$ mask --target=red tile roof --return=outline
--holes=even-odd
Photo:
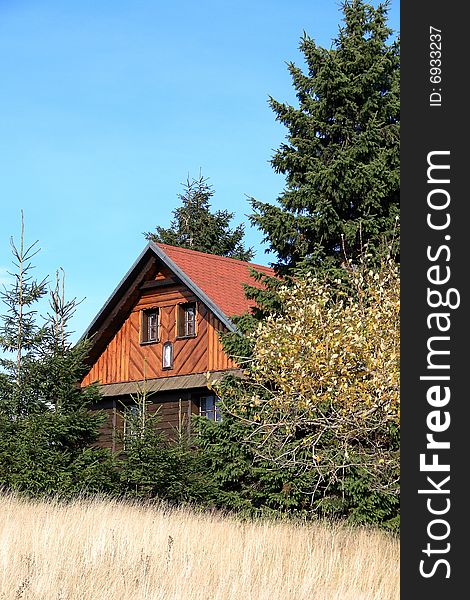
[[[222,311],[228,317],[239,315],[248,311],[255,303],[245,297],[243,284],[248,284],[259,288],[263,286],[250,275],[250,267],[271,276],[275,275],[272,268],[239,260],[158,243],[157,245]]]

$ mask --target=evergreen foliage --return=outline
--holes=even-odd
[[[83,394],[77,385],[83,375],[88,343],[84,342],[73,346],[69,341],[69,322],[77,304],[76,299],[66,302],[58,275],[55,288],[50,291],[50,312],[40,325],[35,304],[47,293],[46,280],[38,283],[31,276],[31,260],[35,253],[36,242],[27,248],[24,239],[24,226],[22,221],[21,241],[18,248],[12,240],[12,248],[16,272],[12,273],[13,282],[10,288],[5,288],[2,296],[7,309],[0,337],[0,345],[5,354],[1,362],[2,371],[0,379],[0,486],[35,495],[55,494],[65,496],[82,491],[108,491],[116,489],[117,478],[112,466],[113,461],[109,452],[95,447],[103,417],[99,412],[92,413],[88,409],[89,403],[98,401],[99,393],[96,387],[90,386]]]
[[[214,194],[212,187],[208,183],[208,179],[200,175],[198,179],[187,180],[183,187],[183,193],[178,195],[182,205],[173,211],[173,219],[168,230],[158,225],[155,232],[146,232],[145,237],[149,240],[222,256],[248,261],[253,257],[253,249],[245,249],[243,244],[244,230],[243,223],[232,229],[229,224],[234,215],[226,210],[221,210],[211,213],[210,201]]]
[[[291,276],[300,277],[309,272],[320,278],[326,277],[331,281],[341,276],[341,265],[356,261],[366,252],[378,261],[392,249],[392,255],[398,259],[399,166],[399,43],[387,43],[391,31],[387,26],[387,2],[375,8],[361,0],[343,2],[343,25],[331,49],[323,49],[305,34],[299,44],[306,61],[307,73],[292,63],[288,65],[299,104],[297,108],[270,98],[270,104],[277,118],[288,130],[287,140],[276,152],[271,162],[274,169],[286,176],[286,186],[275,205],[252,199],[253,213],[249,220],[264,233],[264,240],[277,256],[276,270],[288,285]],[[282,303],[278,297],[279,280],[258,273],[257,277],[264,282],[265,290],[246,285],[246,297],[255,300],[257,307],[248,315],[234,319],[239,328],[239,334],[230,333],[223,337],[224,348],[233,357],[250,357],[250,343],[246,336],[263,319],[272,312],[283,312]]]
[[[197,468],[198,456],[189,449],[182,441],[171,443],[162,432],[157,429],[157,423],[155,419],[148,421],[145,427],[134,431],[133,435],[126,440],[125,450],[120,455],[119,475],[122,495],[143,499],[160,498],[172,503],[201,501],[203,491],[206,487],[205,483],[198,485],[201,475]]]
[[[35,305],[47,292],[47,278],[40,281],[34,278],[32,272],[34,268],[31,261],[38,252],[37,241],[30,245],[25,244],[24,229],[24,219],[22,214],[20,244],[16,245],[12,237],[10,242],[15,270],[9,274],[13,279],[11,286],[0,291],[0,298],[6,307],[5,313],[1,315],[2,324],[0,328],[0,350],[4,353],[0,358],[0,366],[3,370],[0,380],[0,407],[13,416],[18,417],[33,410],[32,400],[35,395],[36,383],[36,370],[38,350],[46,335],[45,328],[37,324]]]
[[[83,409],[71,412],[55,411],[50,410],[41,414],[34,414],[12,421],[4,413],[0,413],[0,486],[10,490],[25,493],[34,497],[45,496],[59,496],[65,498],[84,493],[119,493],[118,479],[113,460],[109,451],[91,446],[98,438],[98,429],[103,419],[99,413],[91,413]]]
[[[290,518],[308,520],[320,517],[328,519],[345,519],[352,524],[372,524],[395,532],[399,530],[399,497],[393,493],[386,493],[367,468],[353,467],[346,469],[341,479],[333,482],[322,479],[314,469],[299,468],[295,465],[286,465],[272,460],[268,450],[263,453],[263,441],[255,423],[249,420],[255,416],[255,410],[245,415],[244,419],[232,415],[222,406],[222,422],[216,422],[195,416],[195,443],[200,451],[200,466],[208,476],[203,494],[198,503],[202,505],[230,511],[246,518],[261,517]],[[384,469],[381,475],[382,483],[393,476]],[[242,387],[243,383],[233,381],[233,385]]]
[[[118,454],[118,465],[121,494],[128,497],[144,499],[161,498],[171,503],[186,502],[200,503],[205,496],[208,482],[203,470],[199,468],[199,454],[192,449],[187,435],[180,432],[176,440],[169,442],[168,438],[158,427],[160,420],[158,412],[150,413],[147,406],[151,403],[150,395],[144,388],[132,398],[132,404],[122,407],[126,424],[121,441],[123,449]]]
[[[35,307],[47,292],[47,281],[33,279],[31,262],[38,248],[25,245],[23,224],[20,245],[12,244],[15,266],[12,286],[1,293],[6,309],[0,329],[0,347],[5,354],[0,360],[0,486],[36,495],[71,496],[84,491],[146,499],[159,497],[171,502],[188,502],[237,512],[245,516],[278,515],[345,517],[355,523],[374,523],[397,531],[399,524],[399,419],[396,356],[398,287],[385,287],[396,294],[381,298],[364,296],[345,280],[335,281],[346,265],[356,282],[381,281],[381,272],[358,270],[364,249],[379,265],[384,245],[394,236],[399,206],[399,45],[388,41],[387,2],[375,8],[361,0],[346,0],[343,5],[344,24],[331,49],[321,48],[305,34],[300,44],[307,70],[288,64],[299,104],[296,108],[269,98],[277,119],[288,129],[287,140],[272,157],[272,168],[286,176],[286,187],[274,206],[253,199],[251,221],[263,232],[270,249],[277,255],[277,270],[283,280],[255,274],[267,287],[246,286],[246,294],[259,306],[250,313],[234,319],[239,331],[224,336],[224,349],[245,368],[245,379],[225,378],[217,390],[222,399],[222,423],[195,417],[196,437],[168,443],[157,427],[159,417],[148,417],[146,395],[134,399],[139,410],[128,418],[124,450],[116,455],[96,447],[103,415],[87,410],[101,398],[95,386],[79,389],[88,342],[71,345],[68,325],[78,303],[65,300],[63,276],[50,291],[50,311],[41,325]],[[209,210],[214,191],[203,176],[186,182],[170,226],[145,234],[149,240],[248,261],[254,253],[243,246],[244,226],[230,227],[233,212]],[[310,272],[317,278],[314,289],[303,277]]]
[[[223,419],[219,422],[211,421],[203,417],[194,417],[196,432],[194,443],[200,448],[202,468],[210,475],[210,486],[206,487],[205,502],[219,509],[232,511],[246,517],[267,516],[289,516],[302,517],[313,516],[311,497],[306,491],[309,487],[310,474],[299,475],[294,469],[281,468],[273,462],[262,459],[254,449],[253,440],[248,440],[254,433],[254,428],[243,423],[237,418],[222,410]]]
[[[346,286],[338,279],[334,285],[314,279],[297,281],[278,290],[283,310],[264,319],[247,335],[252,357],[246,362],[243,380],[226,377],[214,386],[228,411],[240,420],[239,439],[249,443],[254,456],[265,464],[304,477],[302,492],[311,495],[312,506],[320,514],[346,517],[354,522],[377,523],[392,528],[398,527],[399,493],[399,432],[400,415],[399,392],[399,276],[396,263],[390,260],[375,270],[363,262],[342,271]]]
[[[367,245],[370,253],[380,254],[384,239],[389,243],[395,230],[399,207],[399,42],[387,43],[391,32],[387,24],[387,3],[374,7],[360,0],[346,0],[342,5],[344,23],[331,49],[321,48],[305,33],[299,45],[306,61],[306,72],[291,62],[288,66],[299,104],[297,108],[270,98],[270,103],[278,121],[288,129],[287,140],[276,152],[271,162],[275,171],[286,175],[286,186],[275,205],[252,199],[253,213],[251,220],[264,234],[264,239],[278,258],[277,267],[280,273],[292,272],[295,268],[316,272],[334,272],[346,258],[354,261]]]
[[[266,290],[247,289],[246,294],[258,303],[258,309],[238,319],[239,331],[222,337],[227,353],[242,359],[246,378],[241,382],[225,378],[217,391],[244,426],[242,439],[249,440],[257,457],[281,468],[309,472],[312,476],[304,491],[312,493],[312,509],[325,516],[343,516],[356,523],[375,523],[396,530],[399,526],[399,460],[397,364],[398,317],[396,297],[398,286],[391,256],[398,259],[399,168],[399,42],[388,44],[387,2],[375,8],[361,0],[348,0],[342,4],[344,23],[331,49],[323,49],[304,33],[300,46],[307,66],[306,73],[292,63],[288,64],[299,104],[298,108],[269,99],[277,118],[288,130],[287,141],[274,153],[272,168],[286,176],[286,187],[275,205],[252,200],[254,212],[250,219],[264,234],[264,239],[277,257],[276,269],[283,282],[265,278]],[[386,293],[381,306],[371,296]],[[364,260],[371,266],[372,286]],[[391,270],[381,269],[385,259]],[[385,281],[382,290],[373,284]]]

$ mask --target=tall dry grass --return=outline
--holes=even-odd
[[[0,600],[333,600],[399,600],[399,541],[378,531],[350,529],[340,525],[294,525],[285,523],[243,522],[221,516],[101,500],[62,504],[55,502],[32,502],[4,495],[0,499]]]

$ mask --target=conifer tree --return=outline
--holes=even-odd
[[[297,474],[311,473],[311,479],[304,492],[312,494],[312,503],[319,509],[332,501],[341,514],[363,522],[388,522],[387,527],[396,527],[399,492],[399,429],[400,419],[399,384],[399,269],[392,259],[375,269],[365,259],[350,269],[343,269],[343,280],[348,280],[350,293],[345,293],[340,279],[331,284],[313,277],[298,280],[292,285],[278,290],[284,311],[272,314],[246,336],[252,344],[252,355],[243,379],[227,378],[213,385],[222,400],[222,410],[238,418],[245,427],[245,436],[256,455],[282,469],[293,469]],[[243,439],[243,428],[239,427],[239,439]]]
[[[91,403],[96,403],[100,395],[96,386],[90,386],[83,392],[77,385],[84,373],[84,364],[89,342],[83,342],[73,345],[69,339],[69,322],[78,303],[65,299],[63,280],[57,276],[55,287],[50,292],[50,311],[44,319],[38,316],[38,303],[47,292],[47,278],[37,282],[32,275],[32,259],[38,252],[36,242],[28,246],[25,242],[23,217],[19,245],[11,239],[11,244],[16,271],[12,272],[12,284],[2,292],[1,297],[6,307],[6,313],[1,316],[0,347],[4,354],[0,361],[0,487],[35,494],[70,494],[82,491],[109,491],[115,488],[117,476],[113,471],[113,462],[108,451],[92,447],[98,437],[103,415],[88,410]]]
[[[23,213],[21,216],[21,232],[19,245],[11,237],[10,242],[15,270],[9,273],[12,278],[12,284],[0,291],[0,298],[6,307],[6,313],[1,315],[0,338],[0,345],[3,355],[0,359],[0,366],[3,370],[0,381],[0,408],[11,416],[16,418],[33,409],[30,391],[35,388],[35,366],[39,347],[45,336],[45,328],[37,324],[35,305],[47,292],[47,278],[39,281],[33,277],[33,266],[31,261],[38,252],[37,241],[29,245],[25,242]]]
[[[316,272],[334,270],[346,259],[353,260],[367,247],[372,254],[378,254],[384,237],[389,243],[396,225],[399,207],[399,42],[387,43],[392,31],[387,25],[388,2],[374,7],[360,0],[346,0],[342,6],[344,23],[330,50],[320,47],[305,33],[299,45],[306,61],[306,73],[292,62],[288,64],[299,106],[294,107],[270,98],[270,104],[278,121],[287,127],[287,141],[276,151],[271,162],[275,171],[286,175],[286,186],[275,205],[252,199],[253,213],[251,220],[263,233],[271,251],[276,252],[278,269],[282,274],[302,266]]]
[[[208,179],[200,175],[198,179],[188,179],[183,185],[183,193],[178,195],[182,204],[172,212],[174,217],[167,229],[160,226],[156,227],[156,232],[148,232],[144,234],[147,239],[153,241],[246,261],[250,260],[254,254],[251,248],[245,249],[243,244],[244,230],[243,223],[233,229],[229,226],[234,214],[226,210],[221,210],[211,213],[210,201],[214,194],[213,188],[208,184]]]
[[[38,349],[37,382],[37,394],[48,406],[56,411],[69,412],[86,409],[88,405],[96,403],[100,397],[97,387],[91,386],[83,390],[77,386],[77,382],[81,380],[85,372],[85,362],[90,344],[90,340],[83,340],[74,345],[70,340],[71,334],[70,323],[80,302],[75,298],[67,299],[65,295],[65,272],[61,269],[56,274],[55,286],[49,290],[49,310],[45,318],[43,339]]]
[[[276,152],[272,161],[273,168],[286,176],[286,187],[275,205],[252,200],[254,212],[250,219],[264,234],[264,239],[277,257],[277,271],[290,286],[280,293],[278,282],[264,278],[268,290],[247,289],[249,296],[257,301],[259,309],[237,321],[245,335],[238,332],[226,335],[223,340],[226,351],[233,356],[247,356],[245,379],[224,378],[217,390],[228,412],[266,432],[266,438],[258,445],[247,428],[246,439],[252,441],[258,454],[280,465],[316,471],[319,479],[311,489],[315,507],[322,511],[329,494],[334,505],[340,504],[339,512],[357,521],[386,522],[389,528],[397,525],[397,425],[378,418],[382,405],[373,413],[361,415],[350,429],[334,418],[345,418],[340,403],[348,398],[348,389],[358,392],[356,373],[382,401],[379,372],[373,380],[356,365],[342,364],[343,371],[336,370],[336,361],[354,355],[350,347],[343,344],[352,327],[345,331],[342,307],[347,300],[351,309],[359,309],[359,292],[353,284],[355,274],[360,275],[364,264],[371,265],[364,272],[382,278],[384,259],[398,254],[389,248],[395,237],[399,207],[399,43],[386,44],[391,32],[386,25],[388,3],[374,7],[360,0],[347,0],[343,5],[344,25],[330,50],[323,49],[305,34],[299,44],[307,65],[306,73],[292,63],[288,64],[299,104],[298,108],[269,99],[278,120],[288,128],[287,140]],[[297,299],[309,310],[321,308],[304,292],[311,285],[314,295],[328,289],[330,296],[316,331],[310,322],[301,323],[301,310],[286,299],[298,289]],[[389,323],[385,319],[372,325],[378,348],[396,340],[396,319],[392,335]],[[271,328],[274,354],[280,367],[278,378],[273,370],[260,367],[269,354],[269,345],[261,333]],[[342,352],[334,351],[328,334],[344,336],[338,344]],[[398,314],[371,299],[371,307],[384,309],[385,318]],[[328,360],[321,356],[322,347],[332,352]],[[299,387],[293,386],[293,375],[299,371]],[[354,314],[353,323],[360,330],[363,324]],[[396,397],[396,389],[390,384],[388,397]],[[281,335],[281,322],[288,323],[285,336]],[[314,460],[319,448],[323,451],[318,464]],[[366,339],[363,332],[357,334],[358,343]],[[395,294],[398,287],[392,285],[388,291]],[[331,308],[338,308],[337,321]],[[398,360],[392,352],[387,358]],[[345,460],[348,452],[354,461]],[[287,465],[286,456],[294,459]],[[298,414],[306,416],[301,423]],[[308,360],[309,346],[313,354]]]

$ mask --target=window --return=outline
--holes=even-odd
[[[202,397],[200,399],[200,415],[204,416],[210,420],[221,421],[221,417],[219,408],[217,404],[217,397],[213,395]]]
[[[196,303],[192,302],[178,305],[178,337],[192,337],[196,336]]]
[[[138,405],[134,404],[125,407],[123,415],[124,420],[123,427],[123,435],[124,449],[126,449],[131,439],[137,437],[141,425],[142,413]]]
[[[148,310],[142,311],[141,336],[141,343],[147,343],[154,342],[158,341],[158,315],[159,317],[158,309],[152,309]]]
[[[173,368],[173,346],[172,342],[168,341],[164,343],[162,353],[162,369],[169,369]]]

